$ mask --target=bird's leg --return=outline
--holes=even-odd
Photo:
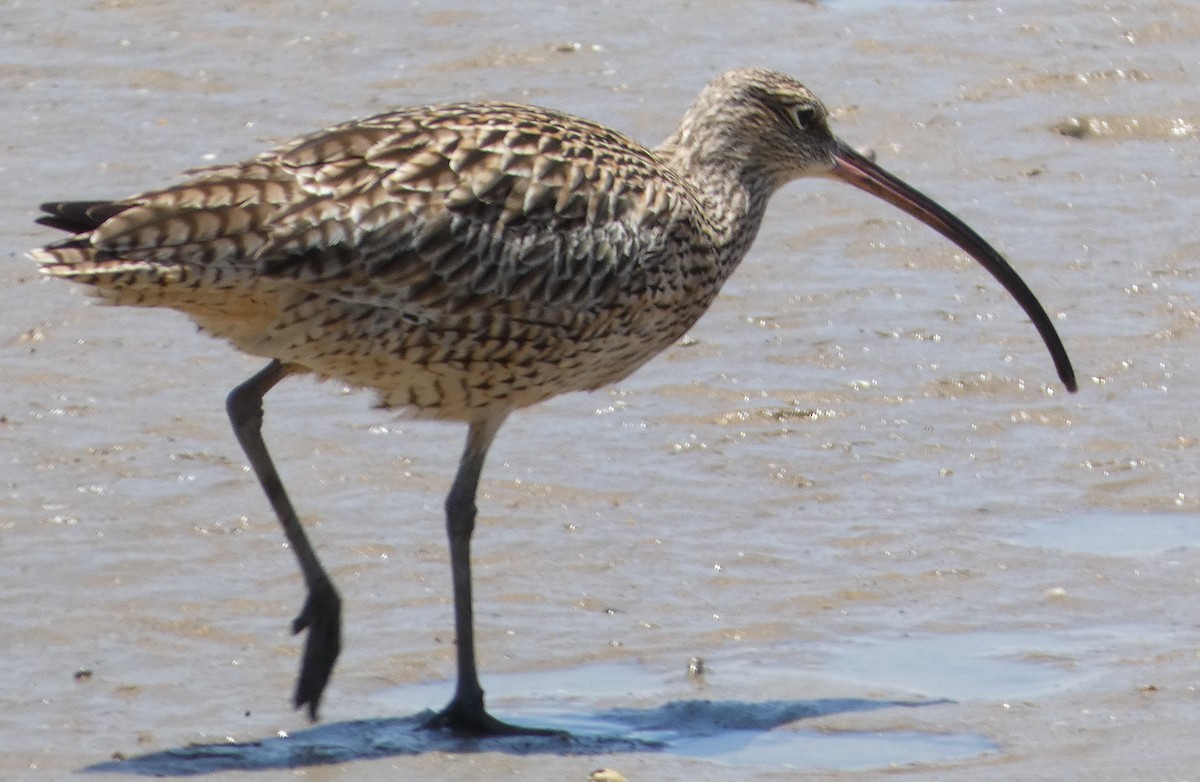
[[[306,646],[294,697],[294,705],[298,708],[307,705],[310,718],[316,722],[319,703],[340,650],[341,604],[339,597],[307,538],[261,436],[264,395],[281,380],[299,369],[276,360],[233,390],[227,398],[227,409],[235,434],[275,512],[298,560],[308,591],[306,603],[292,625],[294,635],[308,629]]]
[[[470,559],[470,541],[475,522],[477,486],[487,451],[506,416],[498,415],[470,424],[466,447],[445,505],[454,595],[457,663],[458,674],[455,692],[449,704],[426,723],[426,728],[442,728],[469,735],[563,735],[560,731],[525,728],[504,723],[487,713],[484,703],[484,692],[479,682],[475,657]]]

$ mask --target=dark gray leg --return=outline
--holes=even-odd
[[[297,708],[307,705],[311,720],[316,720],[321,696],[330,678],[333,667],[340,650],[341,604],[339,597],[307,538],[261,436],[263,413],[262,400],[266,393],[285,377],[299,369],[276,360],[231,392],[227,399],[227,409],[234,432],[279,520],[300,566],[308,591],[306,603],[292,625],[294,635],[308,629],[307,642],[293,701]]]
[[[462,734],[514,734],[561,735],[560,731],[553,731],[523,728],[502,722],[486,712],[483,691],[479,682],[475,656],[470,558],[470,540],[474,528],[476,512],[475,500],[479,478],[489,448],[507,414],[471,423],[466,445],[457,474],[445,503],[454,593],[458,676],[456,690],[450,703],[426,724],[431,728],[446,728]]]

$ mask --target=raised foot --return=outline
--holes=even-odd
[[[330,582],[326,581],[310,588],[306,603],[292,625],[293,635],[308,630],[304,654],[294,696],[294,704],[298,709],[307,705],[310,718],[315,722],[318,718],[318,709],[320,700],[340,651],[341,607],[340,597]]]
[[[501,721],[481,709],[464,708],[453,702],[443,710],[434,714],[421,726],[421,730],[444,730],[460,736],[473,737],[500,736],[530,736],[568,739],[571,735],[565,731],[543,728],[533,728],[515,725]]]

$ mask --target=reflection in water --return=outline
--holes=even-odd
[[[97,764],[85,770],[156,776],[191,776],[235,770],[256,771],[332,764],[394,756],[438,752],[560,756],[660,752],[739,765],[808,768],[857,768],[958,759],[997,749],[983,736],[930,734],[908,731],[891,733],[822,732],[775,729],[799,720],[893,707],[918,707],[940,703],[846,698],[809,701],[773,701],[758,703],[731,701],[676,701],[655,709],[614,709],[588,714],[567,712],[520,717],[523,724],[571,731],[568,737],[515,736],[468,739],[421,728],[431,712],[400,719],[361,720],[323,725],[290,735],[248,742],[193,745]]]

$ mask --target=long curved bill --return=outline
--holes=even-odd
[[[1073,393],[1077,390],[1075,374],[1068,355],[1048,315],[1026,284],[1002,256],[973,230],[934,201],[856,152],[840,140],[836,140],[831,175],[882,199],[912,216],[939,232],[980,263],[1017,301],[1033,322],[1051,355],[1059,377],[1067,389]]]

